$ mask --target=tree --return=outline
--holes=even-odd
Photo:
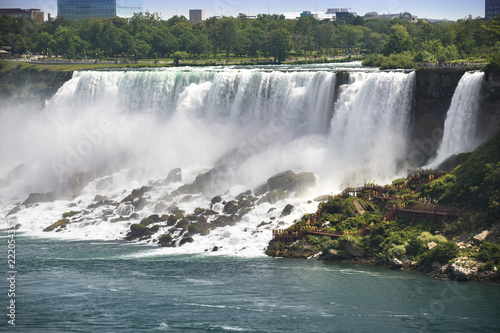
[[[387,56],[391,54],[398,54],[403,52],[409,50],[410,41],[408,32],[406,28],[399,24],[395,24],[397,25],[392,26],[393,33],[392,35],[384,46],[383,54]]]
[[[235,41],[236,41],[237,35],[239,31],[239,22],[236,18],[230,17],[225,17],[218,21],[218,27],[220,39],[226,50],[226,58],[229,58],[229,54],[232,46]]]
[[[186,52],[182,51],[175,51],[171,56],[174,61],[174,63],[177,67],[179,65],[179,61],[184,59],[188,58],[188,54]]]
[[[55,42],[52,36],[46,32],[41,32],[41,33],[37,35],[34,39],[35,46],[34,50],[43,54],[48,55],[55,44]]]
[[[292,37],[294,49],[297,51],[307,50],[308,51],[312,50],[313,44],[313,40],[311,30],[312,32],[312,21],[310,20],[315,20],[308,16],[302,16],[296,23],[293,32],[293,37]]]
[[[314,36],[314,40],[318,49],[325,49],[329,48],[333,45],[333,41],[335,36],[335,28],[333,24],[331,22],[327,21],[328,22],[323,23],[318,27]]]
[[[291,50],[292,46],[290,39],[290,33],[284,28],[279,28],[269,33],[267,37],[266,46],[266,50],[270,55],[274,57],[274,62],[280,63],[284,61]]]

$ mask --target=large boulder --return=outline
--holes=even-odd
[[[175,168],[169,172],[165,181],[167,184],[177,182],[181,182],[182,180],[181,171],[183,171],[179,168]]]
[[[294,206],[290,204],[287,204],[284,208],[281,214],[281,217],[283,217],[287,216],[291,214],[294,208]]]
[[[308,173],[304,172],[297,174],[290,170],[277,174],[273,176],[267,180],[267,187],[268,191],[273,191],[281,188],[288,192],[292,192],[301,191],[308,188],[316,185],[316,180],[314,174],[310,172]]]
[[[206,223],[200,222],[196,222],[189,225],[188,232],[191,234],[200,234],[204,236],[209,234],[210,229],[209,224],[205,222]]]
[[[288,194],[281,188],[276,190],[269,192],[258,201],[257,204],[258,205],[265,203],[275,204],[277,202],[288,198]]]
[[[59,230],[66,227],[69,222],[69,220],[65,218],[54,223],[43,230],[45,232],[49,232],[57,229]]]
[[[233,201],[229,201],[224,207],[223,211],[224,213],[232,215],[232,214],[236,214],[241,207],[237,202]]]
[[[56,194],[52,192],[49,192],[45,193],[31,193],[28,197],[22,204],[23,205],[30,205],[43,202],[52,202],[56,200],[57,198]]]

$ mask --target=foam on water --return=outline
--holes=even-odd
[[[303,196],[292,196],[273,205],[266,203],[255,207],[235,225],[214,229],[206,236],[194,235],[194,241],[177,248],[153,248],[141,255],[161,255],[176,253],[205,253],[215,255],[261,256],[272,236],[271,229],[285,228],[303,215],[316,211],[317,203],[309,200],[317,195],[335,193],[348,185],[359,185],[372,180],[383,182],[401,174],[405,166],[400,162],[406,149],[410,102],[415,73],[350,72],[351,82],[341,89],[339,100],[334,104],[336,80],[335,65],[278,69],[274,67],[246,69],[232,68],[91,71],[77,72],[42,109],[36,112],[17,106],[16,112],[2,110],[0,128],[2,139],[13,137],[12,146],[1,151],[0,178],[7,179],[0,191],[2,206],[0,218],[18,220],[21,232],[38,237],[111,240],[123,239],[133,224],[154,213],[156,203],[165,202],[165,196],[215,166],[223,166],[225,171],[209,193],[193,195],[188,201],[180,194],[173,194],[174,203],[189,214],[199,207],[209,209],[213,195],[222,194],[223,201],[233,200],[238,194],[263,184],[274,174],[287,170],[315,173],[318,185]],[[15,214],[6,215],[31,193],[52,191],[56,184],[79,172],[92,172],[96,177],[74,197],[66,196],[64,200],[25,206]],[[112,222],[122,215],[133,213],[134,207],[123,205],[105,205],[89,209],[98,193],[119,204],[133,189],[150,184],[152,189],[144,195],[148,204],[128,221]],[[63,212],[80,211],[77,218],[58,232],[43,232],[44,228],[61,219]],[[182,168],[182,182],[168,183],[164,181],[169,171],[178,167]],[[291,215],[281,218],[281,212],[288,203],[295,207]],[[162,226],[152,239],[156,239],[170,228]]]

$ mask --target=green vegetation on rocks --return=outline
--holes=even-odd
[[[405,178],[395,180],[389,185],[366,184],[363,188],[357,190],[356,196],[349,196],[355,189],[347,189],[340,195],[333,197],[320,204],[315,214],[307,214],[286,230],[274,230],[274,237],[266,251],[267,255],[300,258],[307,258],[316,254],[326,260],[351,260],[373,262],[396,268],[418,269],[432,274],[464,280],[500,279],[497,269],[500,262],[500,223],[498,209],[500,182],[500,133],[463,159],[463,163],[450,172],[429,170],[416,170]]]

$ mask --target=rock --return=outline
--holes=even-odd
[[[55,192],[65,197],[75,197],[79,195],[84,187],[88,185],[92,181],[94,177],[92,174],[84,172],[74,174],[68,179],[57,186]]]
[[[47,232],[49,232],[54,230],[58,228],[59,228],[59,230],[66,227],[69,222],[69,220],[67,219],[62,219],[58,221],[49,226],[42,231]]]
[[[360,257],[365,256],[365,251],[357,244],[354,241],[348,240],[343,244],[345,252],[348,254],[348,255],[356,257]]]
[[[139,224],[132,224],[130,228],[130,231],[128,239],[131,240],[145,235],[148,234],[149,230],[145,225]]]
[[[168,202],[173,202],[174,200],[173,201],[173,196],[170,194],[168,193],[166,194],[160,199],[165,201]]]
[[[451,271],[455,279],[459,281],[467,281],[471,275],[472,271],[468,269],[460,266],[455,263],[454,262],[451,266]]]
[[[187,215],[186,218],[190,221],[196,221],[198,220],[198,216],[193,214],[189,214],[191,215]]]
[[[232,215],[232,214],[236,214],[241,207],[241,206],[234,201],[229,201],[224,207],[223,211],[224,213]]]
[[[473,237],[474,239],[480,242],[483,242],[488,235],[489,235],[489,231],[487,230],[484,231],[478,234]]]
[[[38,203],[47,202],[53,202],[55,201],[57,197],[55,193],[51,192],[46,192],[48,193],[31,193],[28,197],[22,204],[23,205],[30,205]]]
[[[219,213],[219,212],[212,210],[207,210],[202,214],[206,216],[218,215]]]
[[[254,206],[253,202],[248,198],[243,198],[238,200],[238,204],[242,207],[249,207]]]
[[[121,216],[126,216],[131,214],[135,212],[135,207],[130,203],[121,203],[118,207],[116,211],[117,214]]]
[[[397,258],[394,258],[389,264],[391,269],[399,269],[403,268],[403,262]]]
[[[220,249],[219,248],[218,246],[214,246],[212,249],[212,252],[216,252]]]
[[[313,173],[308,173],[304,172],[297,174],[290,170],[277,174],[268,179],[267,184],[268,191],[273,191],[282,188],[286,191],[293,192],[300,191],[312,186],[316,186],[316,179]]]
[[[153,234],[159,231],[160,226],[159,225],[155,225],[151,227],[150,226],[149,232]]]
[[[239,201],[239,200],[244,199],[248,197],[252,196],[252,192],[253,191],[249,190],[248,191],[241,193],[238,195],[237,195],[235,199]]]
[[[186,218],[184,218],[177,222],[177,223],[175,227],[178,228],[186,230],[188,230],[188,225],[189,227],[190,221]]]
[[[101,201],[105,201],[108,200],[108,197],[103,195],[99,195],[99,194],[95,196],[93,201],[97,202]]]
[[[219,227],[232,226],[236,224],[236,220],[233,216],[221,215],[214,219],[216,220],[211,221],[211,225],[212,229]]]
[[[222,202],[222,200],[221,196],[216,196],[211,199],[211,204],[213,204],[217,203]]]
[[[158,240],[159,245],[163,247],[173,247],[176,246],[172,243],[173,239],[171,235],[167,234],[163,234]]]
[[[159,202],[155,205],[154,210],[154,212],[157,213],[161,213],[165,212],[168,208],[168,206],[163,202]]]
[[[148,201],[145,198],[141,197],[136,201],[135,200],[134,205],[137,211],[141,210],[146,206],[148,205]]]
[[[294,206],[290,204],[287,204],[284,208],[281,214],[281,217],[283,217],[287,216],[291,214],[294,208]]]
[[[15,214],[21,210],[21,207],[19,206],[17,206],[15,207],[8,212],[6,216],[14,215]]]
[[[206,212],[206,210],[202,208],[197,208],[194,210],[194,214],[196,215],[200,215]]]
[[[173,226],[177,223],[177,219],[174,215],[170,215],[167,220],[167,226]]]
[[[238,215],[238,219],[240,219],[245,215],[249,213],[252,209],[251,207],[245,207],[240,210]]]
[[[327,201],[331,198],[330,197],[329,195],[322,195],[317,197],[313,200],[317,202]]]
[[[428,242],[428,249],[431,250],[437,246],[438,245],[434,242],[430,242],[429,244]]]
[[[267,193],[266,198],[268,203],[273,204],[277,203],[279,201],[284,200],[288,198],[288,194],[281,189],[277,189],[279,190],[270,191],[272,192]]]
[[[152,215],[147,218],[144,219],[139,223],[145,226],[147,226],[151,224],[161,222],[161,219],[158,214],[153,214],[155,215]]]
[[[186,236],[180,241],[179,245],[181,246],[187,243],[191,243],[195,241],[194,240],[191,236],[186,235],[188,236]]]
[[[167,184],[171,183],[180,182],[182,181],[182,177],[181,172],[183,171],[179,168],[175,168],[169,172],[165,181]]]
[[[209,231],[210,231],[209,224],[207,223],[200,222],[196,222],[189,225],[188,230],[189,233],[192,234],[200,234],[204,236],[208,235]]]
[[[180,200],[181,203],[188,203],[193,201],[193,196],[191,195],[187,195],[182,198]]]
[[[168,208],[168,212],[171,214],[174,214],[175,215],[179,213],[184,214],[185,212],[184,210],[178,209],[180,208],[176,205],[172,205]]]

